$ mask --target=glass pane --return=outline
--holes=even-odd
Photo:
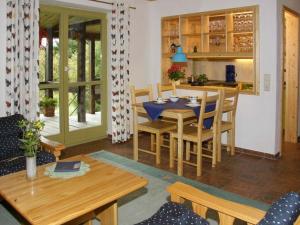
[[[52,84],[55,83],[58,83],[60,79],[59,69],[60,65],[60,55],[59,32],[59,27],[60,15],[57,13],[49,12],[41,9],[40,14],[40,44],[39,53],[40,91],[39,95],[40,99],[40,119],[45,122],[45,127],[43,131],[42,130],[42,135],[47,136],[60,134],[60,124],[59,101],[59,90],[56,85],[55,89]]]
[[[68,95],[69,115],[69,131],[72,131],[84,128],[87,128],[95,126],[101,126],[101,106],[100,85],[91,85],[93,86],[88,86],[70,87]]]
[[[60,59],[59,52],[59,25],[60,15],[51,12],[40,11],[40,39],[39,64],[40,82],[41,84],[46,83],[59,82],[59,63]]]
[[[69,20],[68,61],[68,67],[69,71],[68,74],[69,82],[75,82],[96,80],[100,80],[102,58],[100,34],[101,30],[101,21],[98,19],[92,19],[74,16],[70,16]]]
[[[45,136],[59,134],[60,132],[60,120],[59,115],[60,117],[59,108],[59,93],[58,89],[43,89],[39,91],[40,99],[40,119],[45,122],[45,126],[43,132],[42,130],[42,135]]]

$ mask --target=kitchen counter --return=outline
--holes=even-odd
[[[234,86],[230,85],[231,86],[226,86],[225,82],[217,82],[213,81],[215,82],[209,82],[206,84],[202,86],[192,86],[192,85],[188,83],[184,83],[177,86],[175,87],[178,89],[194,90],[207,91],[216,91],[221,88],[228,89],[236,88]]]

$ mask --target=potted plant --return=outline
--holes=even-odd
[[[204,85],[208,80],[207,75],[205,74],[199,74],[197,78],[197,83],[198,81],[199,85]]]
[[[21,120],[18,125],[22,130],[23,132],[22,138],[20,139],[21,143],[21,147],[24,151],[24,155],[26,156],[26,164],[27,178],[31,180],[35,178],[36,176],[36,155],[40,148],[40,133],[42,129],[43,129],[45,125],[43,121],[37,120],[35,121]]]
[[[43,110],[44,116],[47,117],[53,117],[55,114],[55,108],[57,105],[57,100],[55,98],[45,97],[40,101],[40,106]]]
[[[183,79],[185,74],[182,70],[182,67],[179,65],[175,64],[174,63],[168,71],[168,75],[169,79],[173,82],[175,82],[176,85],[180,84],[180,80],[182,77]]]

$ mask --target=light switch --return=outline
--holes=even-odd
[[[269,92],[270,91],[271,81],[271,75],[269,74],[264,74],[264,91]]]

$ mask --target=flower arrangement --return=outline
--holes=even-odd
[[[182,67],[179,65],[173,64],[169,70],[168,71],[168,76],[170,80],[172,80],[176,81],[182,79],[180,78],[184,78],[184,74],[185,75],[183,71],[182,72]]]
[[[199,74],[197,78],[197,80],[198,82],[203,84],[208,81],[207,75],[205,74]]]
[[[45,124],[43,121],[37,120],[36,121],[20,120],[18,126],[22,129],[23,133],[23,137],[20,140],[22,144],[21,143],[21,147],[24,151],[25,156],[28,157],[32,157],[36,156],[40,146],[40,133],[43,128],[44,128]]]

